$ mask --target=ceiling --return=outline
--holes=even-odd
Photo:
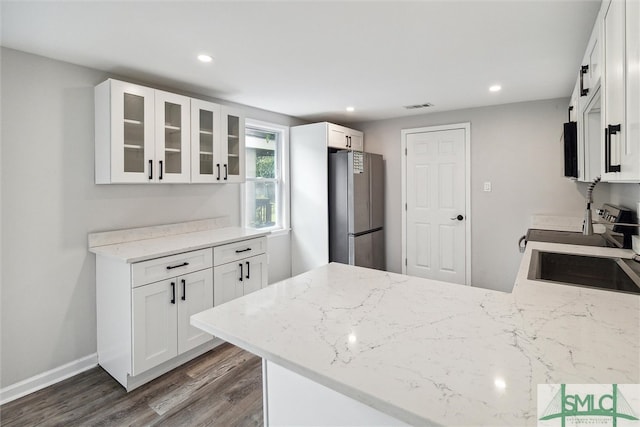
[[[601,2],[592,0],[362,1],[197,1],[76,1],[1,1],[2,46],[107,71],[140,81],[188,91],[311,120],[329,120],[348,123],[463,108],[569,96]],[[435,104],[429,109],[407,110],[402,106],[427,103]],[[206,65],[195,58],[203,52],[216,58]],[[502,90],[493,94],[488,87],[500,83]],[[344,111],[347,106],[356,107],[354,112]]]

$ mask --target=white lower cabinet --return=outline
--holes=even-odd
[[[215,284],[214,295],[214,305],[219,305],[255,291],[268,285],[268,270],[266,250],[267,238],[261,237],[233,243],[214,248],[214,280]]]
[[[211,335],[205,333],[189,324],[189,316],[212,307],[213,303],[213,272],[210,268],[204,270],[142,286],[133,289],[132,301],[133,317],[133,375],[137,375],[213,339]]]
[[[265,287],[268,282],[266,237],[256,237],[225,244],[131,263],[113,257],[96,254],[96,302],[98,363],[129,392],[224,342],[190,325],[190,316],[236,298]]]
[[[255,291],[259,290],[267,285],[267,258],[266,254],[260,255],[221,265],[214,268],[214,280],[216,284],[214,295],[214,305],[219,305]]]
[[[190,316],[194,314],[213,307],[213,248],[197,250],[133,263],[128,263],[100,255],[96,256],[96,286],[98,363],[129,391],[205,352],[222,342],[190,325]]]

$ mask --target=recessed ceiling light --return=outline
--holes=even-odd
[[[346,111],[351,112],[355,111],[355,108],[352,106],[348,106],[347,108],[346,106]]]
[[[489,88],[489,90],[492,92],[497,92],[501,90],[501,86],[499,85],[494,85]]]
[[[202,62],[207,63],[212,62],[213,58],[210,56],[205,54],[201,54],[196,58]]]

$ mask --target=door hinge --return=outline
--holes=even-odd
[[[405,260],[405,266],[408,266],[408,261],[406,257]]]
[[[407,152],[407,148],[405,146],[405,157],[408,153]]]
[[[406,202],[405,204],[405,211],[409,210],[408,209],[408,206]]]

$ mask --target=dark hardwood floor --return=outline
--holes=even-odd
[[[0,406],[0,425],[5,426],[218,426],[263,426],[261,359],[232,345],[226,343],[129,393],[101,368],[97,367],[24,397]]]

